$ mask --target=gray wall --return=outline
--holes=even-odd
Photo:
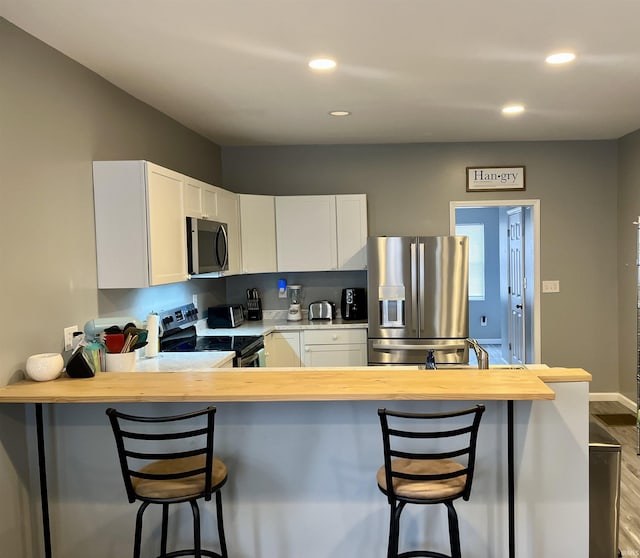
[[[619,189],[618,212],[618,271],[619,289],[618,310],[619,316],[620,370],[620,392],[634,401],[636,397],[637,336],[638,270],[636,266],[637,258],[638,227],[632,223],[637,222],[640,214],[640,130],[619,139]]]
[[[559,279],[561,293],[541,295],[542,361],[553,366],[580,366],[593,373],[592,391],[619,391],[617,352],[602,347],[617,347],[617,151],[617,141],[588,142],[538,142],[331,146],[222,147],[223,179],[226,188],[245,193],[294,194],[367,193],[370,235],[449,234],[449,202],[453,200],[510,199],[541,199],[541,279]],[[465,188],[465,166],[526,165],[527,187],[526,192],[466,193]]]
[[[97,293],[92,190],[92,159],[146,159],[213,183],[220,182],[220,151],[219,147],[137,100],[0,18],[0,76],[0,184],[2,195],[0,214],[1,304],[3,319],[0,329],[0,386],[21,375],[28,355],[43,352],[59,352],[63,349],[62,328],[76,323],[80,326],[100,313],[137,313],[143,318],[147,311],[173,300],[190,302],[193,291],[217,290],[220,299],[225,297],[223,281],[209,288],[206,284],[160,287],[143,291],[114,291]],[[2,555],[33,556],[41,541],[32,549],[29,515],[28,443],[25,439],[25,418],[22,406],[0,406],[0,546]],[[39,524],[38,508],[33,504],[31,522]]]

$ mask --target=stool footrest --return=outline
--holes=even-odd
[[[183,556],[196,556],[195,549],[185,549],[183,550],[174,551],[164,554],[160,555],[156,558],[173,558]],[[207,557],[212,558],[223,558],[220,553],[208,550],[201,549],[200,554]]]
[[[398,558],[415,558],[419,557],[426,558],[450,558],[452,556],[433,551],[421,550],[417,550],[415,551],[411,551],[400,553],[398,554]]]

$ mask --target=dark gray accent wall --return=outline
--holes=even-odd
[[[541,220],[541,280],[560,280],[561,293],[541,295],[542,361],[552,366],[580,366],[593,373],[592,391],[619,391],[617,351],[602,348],[618,346],[617,289],[617,141],[530,142],[331,146],[222,147],[223,180],[226,187],[239,192],[273,194],[367,193],[370,235],[449,234],[449,201],[540,199]],[[526,165],[527,189],[523,192],[502,192],[468,193],[465,189],[465,167]]]
[[[634,224],[640,215],[640,130],[619,139],[619,162],[618,241],[618,268],[619,296],[618,300],[619,334],[619,349],[620,359],[619,374],[620,392],[634,401],[636,400],[636,379],[638,358],[637,329],[640,324],[637,318],[638,290],[638,225]]]

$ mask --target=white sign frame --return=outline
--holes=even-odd
[[[490,166],[488,167],[466,167],[467,180],[466,189],[467,192],[480,191],[525,191],[526,187],[525,166],[501,167]]]

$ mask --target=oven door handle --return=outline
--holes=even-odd
[[[258,366],[255,363],[260,360],[259,359],[259,351],[257,351],[245,357],[241,357],[239,360],[241,364],[240,368],[241,367],[254,367]]]

